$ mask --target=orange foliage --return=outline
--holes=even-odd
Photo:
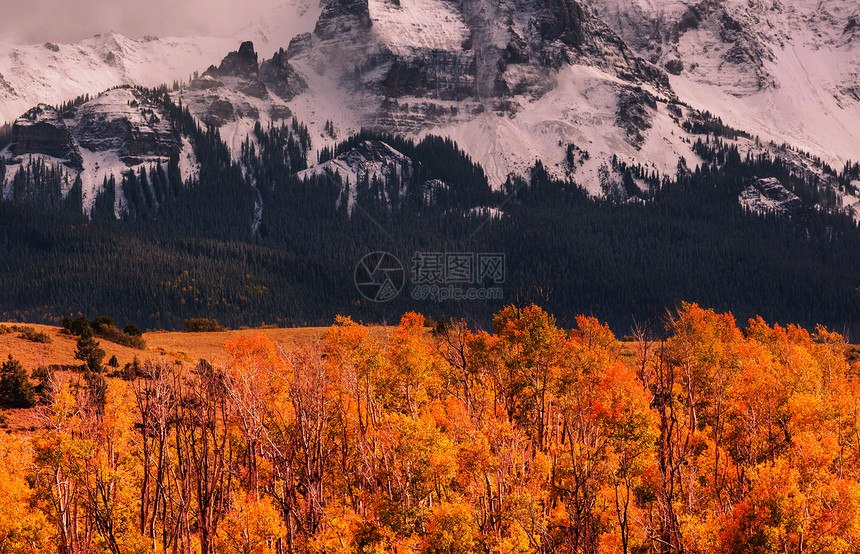
[[[11,552],[391,553],[490,554],[633,552],[856,552],[860,539],[860,366],[848,364],[843,337],[826,330],[772,325],[757,317],[740,330],[732,316],[685,303],[669,320],[662,341],[642,332],[634,354],[622,347],[608,327],[591,317],[579,317],[573,330],[560,329],[554,318],[536,306],[504,308],[493,320],[494,333],[469,331],[461,321],[426,330],[423,316],[408,312],[385,338],[348,318],[338,318],[320,344],[280,345],[258,334],[237,336],[224,345],[231,361],[223,368],[201,363],[193,370],[150,364],[136,383],[111,382],[98,396],[84,382],[57,388],[54,403],[44,411],[48,430],[31,438],[0,440],[0,551]]]

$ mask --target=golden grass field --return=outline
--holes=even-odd
[[[227,354],[223,347],[228,339],[238,335],[259,333],[267,336],[277,343],[284,344],[321,340],[327,328],[321,327],[302,328],[278,328],[199,333],[157,331],[145,333],[146,350],[139,350],[119,345],[96,337],[105,353],[104,364],[115,354],[121,367],[137,358],[141,362],[152,360],[180,361],[184,363],[193,363],[203,358],[214,364],[226,363]],[[14,332],[0,335],[0,359],[5,360],[10,353],[29,370],[42,365],[80,365],[81,361],[74,359],[77,337],[62,333],[60,327],[35,324],[25,324],[50,335],[53,341],[49,344],[36,343],[18,337],[19,333]],[[7,327],[16,324],[7,322]]]

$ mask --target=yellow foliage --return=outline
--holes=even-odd
[[[217,551],[224,554],[267,554],[276,552],[276,540],[283,537],[286,533],[286,529],[277,511],[268,498],[254,498],[251,493],[239,490],[234,495],[232,508],[226,515],[223,522],[219,527],[215,543]]]

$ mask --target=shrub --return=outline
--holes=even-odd
[[[86,331],[92,331],[92,326],[90,321],[84,317],[80,317],[70,322],[68,329],[73,335],[79,336],[83,335]]]
[[[99,337],[114,343],[133,348],[142,350],[146,348],[146,343],[141,335],[131,335],[123,332],[114,326],[99,326],[96,333]]]
[[[98,316],[91,322],[83,317],[73,320],[69,318],[64,318],[63,323],[64,328],[68,329],[74,335],[81,336],[86,333],[90,332],[101,338],[117,344],[142,350],[146,349],[146,344],[139,329],[134,325],[127,325],[124,331],[121,331],[115,326],[114,319],[106,316]]]
[[[115,323],[114,319],[106,316],[97,316],[92,323],[93,328],[97,333],[99,328],[105,327],[106,328],[115,327]]]
[[[124,380],[131,381],[139,377],[143,374],[143,370],[139,361],[137,357],[135,357],[132,363],[126,363],[120,376]]]
[[[18,327],[19,333],[20,331],[19,338],[20,338],[34,342],[39,343],[49,344],[53,342],[51,336],[44,332],[38,331],[32,327]]]
[[[217,320],[211,320],[204,318],[195,318],[191,319],[186,319],[182,321],[186,326],[185,332],[215,332],[224,331],[227,329],[219,324],[218,324]]]

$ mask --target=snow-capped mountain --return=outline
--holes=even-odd
[[[668,71],[673,90],[687,103],[721,117],[725,123],[778,143],[788,143],[819,156],[835,167],[841,167],[847,160],[860,158],[860,4],[853,0],[790,1],[770,0],[632,0],[587,0],[588,4],[636,53]]]
[[[177,37],[169,38],[147,37],[137,40],[110,31],[72,44],[57,44],[50,42],[34,45],[0,44],[0,123],[11,122],[28,109],[40,103],[57,104],[85,95],[94,96],[107,89],[121,85],[135,85],[154,87],[179,81],[187,82],[192,74],[216,63],[241,40],[253,40],[263,55],[270,56],[297,34],[312,30],[320,11],[319,5],[312,0],[292,0],[281,5],[266,16],[244,26],[233,35],[226,37]]]
[[[441,0],[332,0],[325,2],[313,32],[296,36],[281,56],[306,86],[289,94],[289,109],[315,132],[317,150],[333,142],[322,128],[330,119],[341,137],[365,126],[419,137],[428,133],[450,136],[483,166],[495,187],[511,173],[522,173],[539,159],[557,177],[571,176],[594,193],[600,193],[599,170],[612,156],[672,176],[682,156],[693,164],[698,160],[690,145],[696,139],[680,126],[699,109],[766,141],[790,144],[818,156],[837,168],[860,155],[856,74],[859,59],[850,3],[833,0],[827,11],[783,7],[772,12],[752,5],[662,3],[659,12],[648,2],[633,5],[605,2],[492,2],[473,0],[459,4]],[[252,124],[237,117],[221,130],[228,142],[239,144]],[[567,154],[571,149],[589,153],[579,164],[569,164]],[[763,152],[769,149],[741,139],[740,149]],[[836,62],[825,64],[799,58],[801,52]],[[806,35],[789,32],[799,25],[811,29]],[[768,20],[781,17],[782,33]],[[245,98],[238,103],[251,106],[256,100]],[[641,39],[641,29],[648,29],[649,40]]]
[[[430,134],[453,138],[484,170],[492,187],[499,189],[510,175],[524,175],[538,160],[554,177],[571,178],[594,194],[603,194],[622,178],[617,165],[636,166],[656,175],[674,176],[682,159],[690,168],[703,162],[693,149],[704,128],[730,126],[742,131],[727,138],[741,154],[781,156],[800,174],[815,174],[855,218],[860,219],[857,185],[838,185],[814,156],[836,168],[860,157],[859,18],[857,5],[848,0],[794,3],[729,0],[680,1],[554,0],[324,0],[316,7],[308,0],[298,0],[244,29],[240,47],[227,55],[223,39],[130,40],[113,34],[93,38],[85,45],[43,45],[12,50],[0,63],[0,114],[24,112],[18,107],[25,97],[55,103],[87,87],[109,88],[118,81],[151,84],[195,77],[171,96],[202,124],[216,128],[238,162],[242,146],[255,140],[253,129],[297,120],[307,125],[316,154],[365,127],[419,139]],[[78,168],[97,191],[105,163],[87,165],[86,146],[80,142],[81,122],[76,118],[71,136],[79,143],[83,166],[68,158],[65,167]],[[328,167],[359,175],[364,169],[344,166],[349,156]],[[38,152],[18,141],[18,150],[57,157],[57,152]],[[108,148],[126,166],[135,159]],[[49,68],[49,77],[39,81],[35,68]],[[85,104],[80,110],[104,111],[104,106]],[[20,65],[7,70],[8,59]]]
[[[363,0],[351,1],[325,1],[313,31],[295,36],[285,51],[260,66],[261,75],[274,65],[288,65],[298,87],[264,98],[245,76],[216,79],[211,71],[178,94],[200,120],[220,125],[221,135],[233,148],[242,143],[257,119],[265,124],[285,113],[281,100],[297,118],[311,128],[316,150],[333,145],[334,139],[322,129],[330,122],[341,137],[366,127],[419,137],[429,133],[452,137],[482,165],[496,188],[512,173],[522,173],[540,159],[558,177],[574,175],[596,194],[598,169],[613,155],[647,164],[662,173],[673,173],[680,156],[693,157],[688,140],[671,130],[679,128],[674,114],[666,106],[675,98],[663,71],[635,55],[613,31],[576,2],[503,3],[498,5],[481,0],[459,4],[441,0]],[[573,167],[565,160],[571,147],[591,154]]]
[[[220,59],[235,43],[233,39],[205,38],[182,38],[133,40],[114,32],[95,36],[75,44],[52,44],[21,46],[0,46],[0,120],[10,122],[34,105],[41,103],[58,104],[85,95],[94,96],[107,89],[124,84],[148,86],[169,85],[178,80],[187,80],[192,73]]]

